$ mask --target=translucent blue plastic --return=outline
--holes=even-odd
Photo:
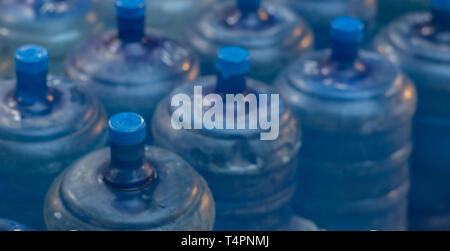
[[[78,85],[86,88],[102,102],[107,112],[111,116],[116,113],[128,111],[139,113],[149,122],[157,103],[180,83],[194,79],[199,72],[198,60],[191,51],[177,42],[153,30],[144,30],[144,16],[138,17],[119,17],[118,29],[103,32],[85,42],[69,56],[66,62],[66,71],[69,77]]]
[[[32,1],[20,0],[2,0],[0,3],[0,43],[6,47],[4,53],[0,53],[0,76],[14,76],[14,50],[23,45],[31,43],[42,45],[50,51],[50,73],[60,73],[62,70],[62,62],[69,51],[81,41],[95,32],[101,29],[102,25],[95,13],[91,4],[90,0],[36,0]]]
[[[425,11],[429,8],[429,4],[431,0],[377,0],[379,4],[378,24],[380,27],[384,27],[386,25],[390,22],[400,17],[409,12],[418,11]]]
[[[284,66],[304,52],[310,50],[313,45],[313,35],[308,25],[292,11],[281,5],[268,1],[263,1],[258,8],[249,9],[240,5],[243,0],[236,0],[217,3],[205,10],[187,30],[187,37],[192,45],[201,57],[201,70],[203,75],[210,75],[215,73],[214,64],[217,50],[223,46],[233,45],[248,49],[252,56],[252,67],[250,71],[250,76],[263,82],[271,84],[274,78]]]
[[[433,230],[450,229],[450,185],[448,181],[450,177],[450,112],[449,108],[450,100],[450,11],[442,7],[432,13],[417,13],[409,14],[395,21],[380,33],[376,40],[376,48],[404,70],[414,81],[418,90],[419,102],[418,110],[415,120],[415,148],[412,167],[412,188],[410,198],[411,202],[410,209],[410,225],[412,229]],[[446,2],[450,5],[450,1]]]
[[[315,38],[315,45],[316,49],[322,49],[327,48],[332,44],[329,36],[329,25],[332,19],[339,16],[351,16],[359,18],[364,22],[366,34],[364,43],[369,43],[372,35],[376,28],[377,6],[376,0],[274,0],[287,5],[293,9],[307,21],[313,29]],[[381,13],[386,10],[380,10]]]
[[[215,210],[212,195],[204,179],[190,166],[176,154],[158,148],[145,146],[145,135],[146,131],[144,119],[135,113],[121,113],[112,117],[109,122],[110,147],[89,154],[83,157],[56,179],[48,193],[45,206],[45,219],[49,230],[177,230],[190,231],[195,230],[202,231],[211,230],[214,224]]]
[[[185,28],[191,24],[193,19],[207,6],[213,2],[226,1],[230,0],[152,0],[147,0],[147,14],[146,23],[151,27],[158,29],[180,41],[184,41],[186,39],[185,35]],[[113,27],[116,23],[114,5],[115,0],[91,0],[96,4],[99,15],[109,27]]]
[[[0,231],[28,231],[28,229],[24,226],[19,223],[9,220],[0,218]]]
[[[48,76],[46,66],[48,62],[45,49],[35,46],[26,46],[16,52],[17,79],[0,79],[0,104],[0,215],[6,218],[17,219],[32,228],[44,229],[43,212],[43,207],[45,195],[53,179],[66,167],[73,161],[84,154],[104,145],[106,141],[106,114],[100,104],[84,92],[75,87],[72,83],[60,77]]]
[[[358,42],[340,41],[333,37],[333,46],[331,50],[324,50],[306,55],[287,68],[276,81],[276,87],[298,117],[300,122],[303,138],[300,154],[298,177],[298,189],[294,202],[297,213],[313,220],[320,227],[329,230],[404,230],[407,226],[407,195],[410,185],[408,160],[411,152],[411,121],[416,105],[416,92],[414,87],[406,77],[391,63],[380,54],[359,50]],[[333,24],[333,29],[340,27]]]
[[[176,130],[172,127],[171,118],[175,108],[171,106],[171,97],[177,94],[186,94],[193,100],[194,92],[194,86],[202,86],[204,96],[216,93],[220,95],[241,93],[266,94],[271,94],[273,90],[261,82],[245,77],[249,62],[248,53],[235,47],[225,47],[218,51],[218,75],[199,78],[193,82],[185,84],[175,90],[159,104],[154,116],[152,129],[156,144],[180,154],[184,158],[205,177],[213,193],[216,206],[216,230],[317,230],[315,224],[301,218],[293,217],[290,201],[294,193],[296,185],[295,176],[297,161],[297,153],[300,146],[300,134],[296,127],[296,122],[289,110],[281,100],[279,104],[280,116],[280,136],[274,141],[261,141],[260,136],[262,128],[241,130],[225,129]],[[235,60],[227,53],[235,55]],[[228,63],[228,68],[222,65]],[[192,119],[197,115],[193,114]]]

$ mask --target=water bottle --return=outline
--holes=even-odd
[[[410,185],[408,160],[411,152],[411,119],[415,111],[416,103],[416,90],[407,78],[391,63],[380,54],[358,49],[363,35],[363,25],[360,20],[349,17],[339,17],[332,21],[331,30],[332,45],[331,50],[324,50],[309,54],[299,59],[285,70],[277,79],[276,84],[282,96],[301,120],[301,126],[303,141],[300,153],[298,177],[298,188],[294,202],[297,213],[313,220],[320,227],[329,230],[404,230],[407,226],[407,195]]]
[[[81,158],[55,180],[47,195],[45,206],[45,220],[49,230],[184,230],[189,231],[196,230],[201,231],[212,230],[215,212],[213,199],[207,184],[201,176],[181,158],[174,153],[154,147],[145,146],[146,138],[146,125],[142,117],[134,113],[118,113],[110,118],[108,125],[110,147],[93,152]]]
[[[218,0],[147,0],[147,24],[151,27],[158,29],[177,39],[179,41],[184,41],[185,38],[184,33],[185,28],[192,23],[192,20],[207,6]],[[115,0],[93,0],[97,7],[99,14],[108,26],[115,26],[114,4]]]
[[[300,146],[300,134],[290,110],[282,101],[272,99],[272,88],[258,81],[246,77],[250,64],[248,51],[238,47],[223,47],[218,52],[217,67],[217,76],[207,76],[185,84],[175,90],[159,104],[154,116],[152,129],[156,145],[169,149],[181,155],[206,179],[213,193],[216,206],[216,221],[215,230],[315,230],[316,226],[309,221],[293,217],[290,202],[296,188],[295,176],[297,161],[297,153]],[[269,95],[265,99],[267,104],[274,104],[272,112],[259,113],[259,117],[267,121],[276,117],[274,110],[279,111],[279,136],[273,140],[261,140],[261,133],[267,131],[260,126],[251,127],[231,128],[226,125],[248,120],[264,108],[262,105],[258,107],[248,104],[254,109],[238,108],[231,101],[224,103],[219,101],[227,95],[244,95],[248,98],[263,99],[260,94]],[[187,108],[183,118],[193,117],[193,121],[186,120],[184,129],[172,124],[173,114],[179,114],[176,100],[181,97],[186,103],[199,102],[199,94],[206,96],[203,101],[211,104],[198,107],[191,113],[191,108]],[[202,107],[206,115],[213,101],[217,105],[222,104],[217,111],[226,110],[226,119],[220,118],[219,112],[215,116],[219,124],[214,127],[198,121],[202,119]]]
[[[364,44],[369,43],[371,36],[376,28],[377,6],[377,0],[275,0],[287,5],[296,11],[296,12],[307,20],[313,29],[315,38],[315,49],[322,49],[329,48],[331,44],[329,33],[329,24],[335,17],[342,16],[351,16],[356,17],[363,21],[365,25],[365,39]],[[380,9],[380,12],[384,12],[386,9]]]
[[[24,226],[21,224],[14,221],[9,220],[0,218],[0,232],[3,231],[28,231],[28,229]]]
[[[205,10],[187,30],[186,35],[192,45],[201,57],[201,70],[203,75],[215,74],[214,62],[217,50],[224,46],[233,45],[248,49],[252,55],[252,69],[249,76],[264,82],[271,84],[274,78],[283,67],[302,53],[311,49],[314,41],[312,33],[308,25],[291,10],[279,4],[270,1],[252,0],[234,0],[216,4]]]
[[[38,44],[47,48],[50,52],[50,69],[51,73],[60,73],[62,70],[62,63],[67,54],[72,48],[86,37],[99,30],[102,26],[92,7],[90,0],[35,0],[31,1],[19,0],[0,0],[0,41],[6,48],[4,53],[0,53],[0,76],[14,76],[14,51],[19,47],[26,44]]]
[[[377,36],[376,43],[376,48],[404,70],[414,81],[418,90],[419,104],[414,126],[414,134],[415,146],[412,164],[412,186],[410,196],[410,228],[416,230],[450,230],[450,185],[447,181],[450,177],[450,157],[448,153],[450,149],[450,113],[449,109],[450,91],[449,81],[450,77],[450,0],[434,0],[431,12],[414,13],[406,15],[392,23]]]
[[[429,5],[429,0],[378,0],[379,6],[378,21],[380,26],[383,26],[400,17],[409,12],[416,11],[425,11]]]
[[[129,111],[141,114],[146,120],[150,121],[157,103],[180,83],[194,79],[197,75],[199,70],[197,58],[191,51],[177,42],[153,30],[146,30],[144,22],[146,9],[145,0],[132,1],[128,0],[116,0],[116,7],[118,24],[116,29],[103,32],[84,43],[69,56],[66,63],[66,71],[69,77],[79,86],[86,88],[102,102],[109,116],[122,112]]]
[[[101,105],[90,96],[63,78],[47,75],[49,56],[47,50],[39,46],[28,45],[18,49],[15,54],[16,79],[1,79],[0,104],[0,216],[11,219],[18,219],[26,225],[34,229],[43,229],[45,226],[43,218],[43,208],[45,195],[53,179],[66,167],[73,161],[85,153],[104,145],[106,141],[106,115]]]

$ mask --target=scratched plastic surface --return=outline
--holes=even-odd
[[[364,43],[370,42],[371,36],[375,30],[376,26],[377,8],[377,4],[376,0],[275,0],[287,5],[293,9],[307,21],[314,31],[315,39],[315,45],[316,49],[321,49],[328,48],[331,42],[329,35],[329,25],[332,19],[339,16],[345,16],[345,15],[359,18],[363,21],[366,27],[366,35]],[[387,10],[381,10],[381,12],[385,12]]]
[[[246,0],[236,0],[232,1],[219,2],[204,11],[188,29],[186,35],[192,45],[201,57],[201,67],[202,75],[215,74],[214,63],[217,50],[223,46],[233,45],[248,49],[252,55],[252,67],[249,73],[251,77],[270,84],[281,69],[298,56],[313,47],[313,36],[309,27],[304,21],[288,8],[270,1]]]
[[[109,123],[110,147],[102,149],[84,156],[55,180],[46,198],[45,213],[46,224],[49,230],[156,230],[205,231],[213,229],[215,210],[212,195],[205,181],[195,170],[176,154],[156,147],[145,146],[145,125],[142,118],[136,114],[128,113],[120,113],[111,118]],[[133,122],[138,117],[138,123]]]
[[[78,85],[85,88],[102,102],[109,116],[121,112],[129,111],[141,114],[147,121],[151,121],[151,117],[158,102],[179,84],[185,81],[194,79],[198,73],[198,61],[195,55],[188,49],[174,40],[163,35],[157,31],[144,29],[145,1],[138,5],[138,1],[134,1],[133,9],[139,16],[127,16],[127,12],[123,12],[117,29],[102,32],[85,42],[69,56],[66,62],[66,71],[69,77]]]
[[[2,55],[0,52],[0,76],[14,76],[14,50],[23,45],[32,43],[41,45],[47,48],[50,52],[50,73],[60,73],[62,70],[62,63],[67,53],[76,45],[94,32],[99,30],[102,24],[99,21],[91,5],[90,0],[34,0],[30,1],[24,0],[0,0],[0,39],[2,46],[6,46],[6,50]]]
[[[27,227],[26,227],[21,224],[11,220],[5,219],[0,218],[0,231],[28,231]]]
[[[185,28],[190,25],[197,15],[206,7],[213,2],[226,1],[230,0],[151,0],[147,0],[147,14],[146,22],[150,27],[158,29],[180,41],[185,41]],[[115,15],[114,4],[115,0],[93,0],[98,9],[98,13],[108,26],[114,26],[116,22]]]
[[[412,169],[412,182],[410,214],[411,215],[410,224],[412,229],[436,230],[443,229],[450,230],[450,186],[448,182],[450,175],[450,157],[448,153],[450,149],[450,114],[449,110],[450,90],[449,82],[450,78],[450,1],[441,1],[445,5],[432,12],[411,13],[395,21],[379,34],[376,40],[376,48],[383,53],[406,72],[415,83],[418,90],[419,102],[418,110],[415,120],[415,148]]]
[[[358,45],[362,35],[362,23],[352,18],[340,18],[333,21],[334,32],[333,48],[309,54],[301,58],[286,69],[276,81],[276,85],[283,97],[300,119],[303,139],[299,162],[298,189],[294,202],[297,213],[313,220],[320,227],[329,230],[404,230],[407,226],[407,195],[410,181],[408,160],[411,152],[411,118],[415,110],[416,100],[415,88],[397,68],[380,54],[360,50]]]
[[[106,115],[102,107],[90,96],[76,88],[71,82],[59,77],[47,76],[45,71],[31,74],[22,71],[17,73],[17,79],[0,79],[0,118],[0,213],[2,217],[19,220],[33,229],[44,229],[43,212],[43,207],[45,195],[53,179],[66,167],[73,161],[85,153],[104,145],[106,140]],[[34,49],[39,47],[22,47],[31,54]]]
[[[300,146],[300,134],[290,110],[280,101],[279,105],[280,113],[280,134],[278,138],[272,141],[264,141],[260,140],[261,129],[251,130],[216,129],[186,130],[174,130],[171,124],[171,118],[175,108],[171,106],[171,97],[179,93],[185,94],[193,98],[195,85],[202,85],[204,95],[216,93],[222,94],[227,93],[260,93],[271,94],[273,90],[268,86],[258,81],[245,77],[246,69],[241,74],[223,78],[226,74],[219,73],[217,77],[213,76],[202,77],[193,82],[182,85],[160,103],[154,117],[152,128],[156,144],[180,154],[205,178],[210,186],[214,196],[216,207],[216,230],[317,230],[315,224],[300,218],[292,217],[292,213],[290,201],[294,193],[296,184],[294,175],[296,171],[297,153]],[[228,90],[228,92],[216,90]],[[193,118],[198,115],[192,114]]]

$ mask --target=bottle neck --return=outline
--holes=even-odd
[[[37,104],[47,104],[48,100],[47,71],[37,73],[29,73],[17,72],[16,77],[17,84],[16,89],[15,97],[19,105],[24,106],[31,106]]]
[[[219,71],[217,74],[217,79],[216,92],[220,94],[236,94],[243,93],[246,89],[246,74],[238,75],[233,75],[228,77],[224,77]]]
[[[432,21],[435,27],[437,27],[442,30],[449,31],[450,31],[450,11],[446,10],[444,10],[432,9],[432,13],[433,17]]]
[[[240,11],[244,14],[247,14],[257,12],[257,11],[260,7],[261,3],[261,0],[237,0],[237,6]]]
[[[137,42],[141,40],[144,36],[145,26],[145,17],[135,18],[123,18],[119,17],[117,18],[118,28],[118,35],[121,40],[127,42]]]
[[[145,187],[151,183],[155,176],[155,171],[145,159],[145,141],[135,145],[122,146],[110,142],[110,151],[111,161],[109,167],[106,171],[104,179],[106,183],[115,188],[121,190],[137,190]]]
[[[347,66],[353,65],[354,61],[358,58],[360,46],[359,43],[348,43],[336,41],[333,41],[331,47],[332,52],[331,57],[332,60],[342,65]]]

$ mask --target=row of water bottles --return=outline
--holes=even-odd
[[[0,5],[0,82],[0,177],[0,218],[0,230],[42,229],[57,230],[396,230],[414,229],[427,230],[450,229],[450,188],[446,181],[450,176],[450,113],[448,97],[450,93],[450,0],[442,0],[320,0],[1,0]],[[279,135],[275,140],[263,141],[259,136],[265,129],[243,130],[222,129],[176,130],[170,122],[176,109],[171,102],[178,93],[195,99],[194,86],[202,86],[203,95],[214,94],[224,98],[227,94],[279,94]],[[250,110],[241,120],[250,118]],[[399,13],[420,10],[404,15]]]

